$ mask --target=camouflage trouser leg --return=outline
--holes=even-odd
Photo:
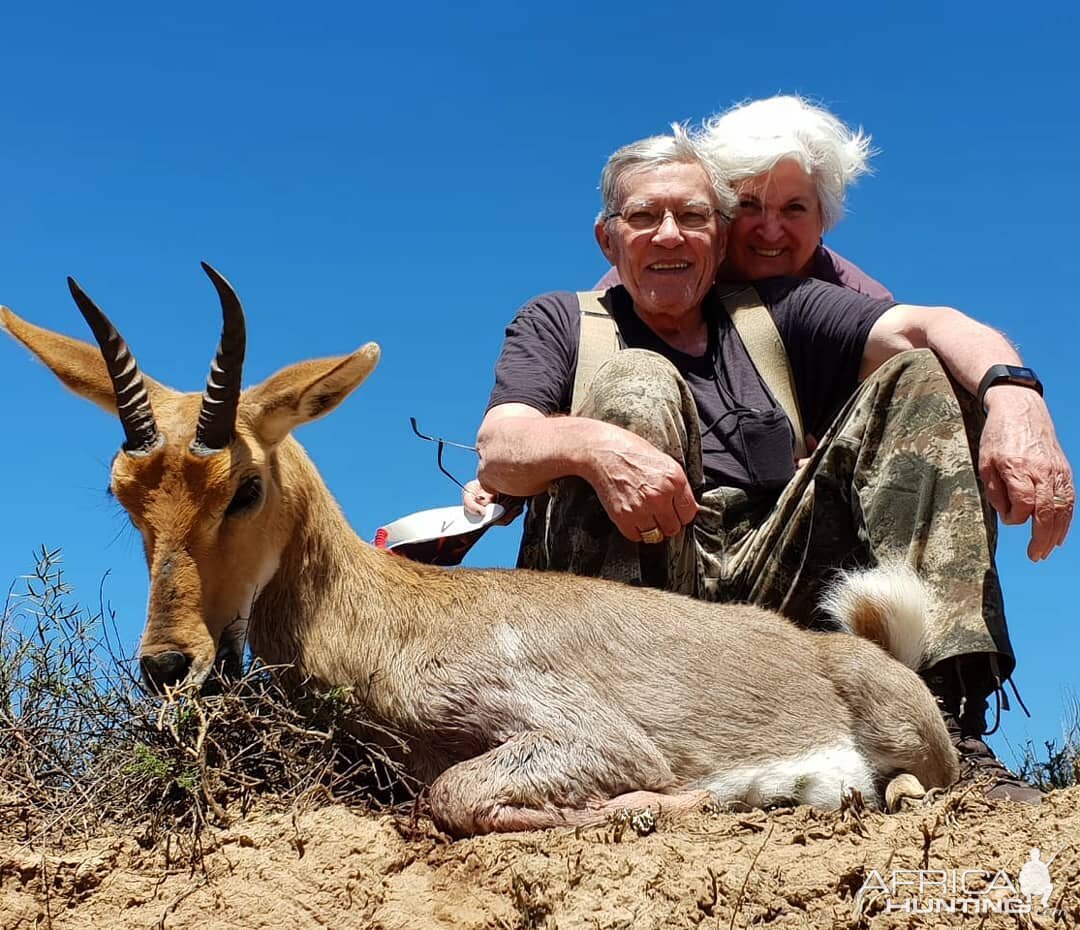
[[[816,604],[836,569],[899,560],[914,566],[932,591],[926,668],[956,656],[981,656],[987,681],[1008,677],[1015,663],[1005,624],[1001,591],[994,562],[996,523],[982,493],[974,464],[981,418],[972,397],[954,386],[930,350],[904,352],[888,361],[864,383],[833,424],[810,459],[763,517],[742,492],[726,488],[707,492],[696,525],[706,599],[746,600],[779,610],[799,622],[814,624]]]
[[[700,597],[699,561],[690,529],[657,545],[645,545],[624,538],[609,519],[592,487],[581,478],[569,477],[554,481],[546,493],[531,499],[518,561],[519,567],[568,572],[666,589]],[[699,421],[692,393],[673,365],[662,356],[639,348],[618,352],[599,369],[577,414],[581,416],[607,421],[637,433],[681,463],[698,497],[703,486]]]
[[[880,561],[902,559],[917,569],[935,595],[929,623],[927,667],[957,655],[982,656],[990,679],[1007,677],[1014,665],[995,565],[996,525],[982,495],[973,464],[981,419],[970,396],[956,391],[934,355],[926,350],[903,353],[888,361],[862,385],[779,498],[755,498],[736,488],[717,488],[701,493],[700,437],[696,409],[687,386],[667,361],[652,353],[634,350],[619,353],[600,370],[582,413],[634,430],[684,464],[701,506],[692,530],[657,546],[638,545],[620,536],[590,487],[578,478],[554,482],[550,498],[533,499],[518,564],[524,567],[566,571],[665,588],[709,600],[747,601],[781,611],[800,624],[814,625],[822,590],[840,567],[872,566]]]

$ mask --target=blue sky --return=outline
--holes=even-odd
[[[606,268],[592,235],[599,170],[613,148],[682,120],[698,120],[738,100],[791,91],[814,96],[872,133],[880,153],[829,241],[908,302],[954,305],[1007,332],[1042,377],[1066,453],[1080,464],[1080,414],[1076,412],[1077,324],[1074,295],[1080,79],[1075,47],[1080,15],[1062,3],[1011,7],[968,4],[750,7],[700,2],[513,5],[194,3],[8,4],[0,15],[4,89],[0,96],[0,301],[38,324],[88,337],[63,280],[74,275],[122,329],[147,373],[180,389],[201,389],[216,344],[219,308],[198,261],[209,260],[233,281],[249,313],[248,384],[302,358],[343,353],[372,338],[384,348],[381,368],[339,412],[299,433],[360,535],[406,512],[457,501],[457,489],[435,470],[434,449],[411,436],[410,414],[428,431],[471,442],[484,408],[503,328],[520,303],[545,290],[587,288]],[[140,543],[105,490],[107,466],[122,437],[117,423],[65,391],[17,345],[0,341],[0,396],[6,397],[0,577],[26,572],[35,545],[60,546],[80,597],[95,602],[100,580],[132,648],[142,625],[147,584]],[[1035,718],[1009,713],[1002,729],[1013,744],[1058,736],[1064,690],[1076,686],[1080,642],[1074,586],[1080,570],[1076,533],[1049,561],[1033,566],[1024,555],[1028,530],[1003,530],[999,561],[1019,667],[1016,681]],[[519,534],[515,527],[492,530],[468,558],[473,565],[512,565]],[[450,451],[447,459],[463,480],[474,471],[470,454]]]

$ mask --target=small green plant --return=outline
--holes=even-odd
[[[1044,741],[1042,752],[1038,751],[1030,739],[1024,746],[1019,756],[1018,773],[1021,778],[1045,791],[1066,788],[1080,783],[1080,698],[1073,692],[1067,696],[1062,739],[1060,744],[1055,740]]]
[[[344,688],[322,693],[300,687],[284,691],[276,670],[253,664],[239,680],[218,681],[213,697],[180,690],[163,697],[149,697],[140,689],[133,660],[121,657],[112,616],[79,608],[63,576],[59,551],[42,548],[35,556],[35,570],[10,588],[0,616],[0,832],[36,844],[62,843],[73,834],[86,835],[105,827],[128,827],[150,844],[168,833],[198,833],[210,822],[225,822],[257,805],[278,808],[331,801],[364,806],[394,804],[412,798],[414,787],[381,747],[394,744],[390,734],[375,731]]]

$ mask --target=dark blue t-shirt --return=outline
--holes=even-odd
[[[758,475],[769,469],[756,468],[744,438],[754,433],[750,422],[779,409],[752,362],[730,319],[712,292],[703,307],[710,324],[709,347],[703,356],[689,356],[668,345],[639,318],[627,291],[619,285],[610,292],[610,304],[623,346],[648,349],[668,358],[685,379],[694,395],[702,428],[703,469],[707,488],[724,485],[756,490],[773,490],[758,486]],[[780,278],[756,282],[754,286],[771,313],[787,351],[806,432],[819,438],[856,388],[866,339],[875,321],[896,302],[868,297],[851,290],[811,279]],[[507,328],[487,409],[505,403],[523,403],[547,415],[569,413],[578,352],[580,316],[576,294],[556,291],[534,299],[521,308]],[[774,463],[773,476],[793,473],[793,451],[789,447],[788,461]]]

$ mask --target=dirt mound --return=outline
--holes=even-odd
[[[856,810],[823,814],[804,807],[742,814],[702,812],[675,820],[661,819],[655,831],[641,837],[626,825],[485,837],[455,843],[388,816],[369,816],[338,806],[297,814],[251,815],[226,829],[206,830],[193,867],[191,850],[176,842],[148,851],[130,837],[100,837],[81,849],[47,854],[7,840],[0,844],[0,926],[6,930],[166,928],[176,930],[332,928],[544,928],[804,927],[1080,926],[1080,787],[1054,793],[1038,808],[984,802],[968,793],[892,816]],[[1048,864],[1053,887],[1048,907],[1029,915],[1018,875],[1034,846]],[[908,906],[939,909],[918,918],[897,908]],[[969,913],[941,913],[966,901]],[[972,907],[991,913],[973,917]]]

